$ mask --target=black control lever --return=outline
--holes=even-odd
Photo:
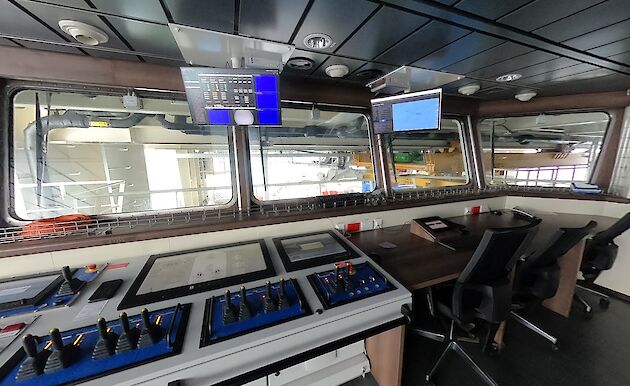
[[[266,285],[264,303],[264,312],[267,313],[276,311],[277,309],[273,296],[271,286],[271,282],[267,281]]]
[[[239,320],[246,320],[250,318],[251,318],[251,309],[248,303],[247,297],[246,294],[246,289],[243,285],[240,288],[240,292],[239,315]]]
[[[116,354],[116,346],[118,338],[118,335],[113,332],[108,331],[107,323],[105,318],[100,317],[97,322],[97,326],[99,333],[99,338],[96,344],[92,353],[92,359],[100,359]]]
[[[279,282],[278,295],[278,307],[280,310],[288,308],[292,305],[290,303],[285,293],[285,282],[284,278],[281,278]]]
[[[232,302],[231,298],[231,294],[229,290],[225,290],[224,298],[225,302],[223,312],[223,321],[224,325],[232,323],[238,321],[238,311]]]
[[[27,356],[27,357],[18,370],[16,377],[17,382],[33,378],[43,373],[47,355],[50,353],[38,352],[37,347],[37,339],[29,333],[23,337],[22,346]]]
[[[118,339],[115,352],[117,354],[135,349],[137,348],[137,344],[139,336],[139,331],[136,327],[130,328],[128,317],[126,313],[122,312],[119,317],[122,331]]]
[[[50,331],[51,340],[54,350],[50,355],[47,360],[44,369],[44,373],[48,374],[64,369],[70,365],[70,361],[69,354],[64,345],[62,337],[59,329],[55,328]]]
[[[141,312],[141,316],[143,324],[143,328],[140,334],[138,345],[141,348],[147,347],[160,341],[160,331],[159,326],[152,323],[150,319],[150,315],[148,309],[144,308]]]
[[[61,273],[64,280],[58,291],[57,295],[60,296],[72,295],[78,292],[85,282],[82,280],[73,277],[73,274],[69,266],[64,266]]]

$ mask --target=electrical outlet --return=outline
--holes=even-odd
[[[345,230],[345,224],[341,223],[336,223],[334,226],[334,228],[338,231],[343,233]]]
[[[362,220],[360,224],[361,228],[361,231],[372,230],[374,229],[374,222],[372,219],[368,219],[366,220]]]
[[[383,228],[383,219],[381,218],[375,218],[374,221],[374,229],[379,229]]]

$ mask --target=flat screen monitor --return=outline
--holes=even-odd
[[[359,256],[340,236],[332,231],[328,231],[278,238],[274,238],[273,241],[287,271],[293,271],[339,261],[352,259]]]
[[[264,240],[251,241],[208,248],[151,256],[144,266],[117,308],[122,309],[179,297],[273,276],[275,273]]]
[[[436,130],[440,128],[442,91],[441,89],[431,90],[389,97],[372,99],[371,103],[374,132],[378,134],[428,130]]]
[[[181,71],[193,123],[201,125],[246,125],[281,126],[281,115],[279,85],[279,79],[277,71],[241,69],[224,69],[200,67],[182,67]]]

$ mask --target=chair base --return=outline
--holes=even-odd
[[[435,374],[438,370],[444,359],[449,352],[453,351],[459,355],[466,363],[470,367],[475,371],[479,377],[483,379],[485,383],[491,386],[498,386],[498,384],[475,363],[473,359],[469,356],[459,344],[454,334],[454,322],[451,322],[449,336],[443,338],[448,342],[444,350],[425,378],[425,382],[428,384],[432,384],[432,380]]]
[[[598,291],[592,289],[578,284],[576,287],[576,289],[582,290],[590,293],[594,295],[599,296],[600,300],[599,301],[600,306],[605,309],[609,307],[610,301],[610,297],[607,295]],[[576,292],[574,295],[574,300],[578,301],[583,307],[583,311],[586,315],[590,315],[592,311],[591,305],[582,297]]]
[[[546,339],[552,343],[552,348],[555,352],[558,348],[558,344],[557,346],[558,339],[540,328],[526,319],[519,315],[515,312],[511,310],[510,315],[512,319]]]

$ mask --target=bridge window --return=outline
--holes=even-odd
[[[254,197],[261,201],[291,199],[351,193],[371,192],[375,187],[375,181],[368,122],[366,116],[361,113],[291,108],[282,108],[283,127],[250,127],[249,131],[252,180]]]
[[[485,119],[480,124],[483,152],[483,159],[487,183],[526,186],[553,187],[569,187],[572,182],[588,182],[595,166],[610,119],[607,113],[600,112],[591,113],[545,114],[530,116]]]
[[[466,185],[470,182],[466,164],[461,131],[461,123],[455,119],[443,118],[440,130],[404,134],[398,133],[389,136],[390,158],[392,162],[391,168],[393,177],[393,190],[413,190]]]
[[[228,131],[226,127],[200,127],[190,123],[188,105],[183,101],[140,97],[142,105],[137,108],[124,108],[121,95],[90,95],[78,93],[23,90],[13,98],[12,188],[14,216],[24,219],[35,219],[73,213],[93,215],[115,214],[184,208],[226,206],[232,199],[232,170],[228,142]],[[36,115],[36,95],[39,101],[39,121]]]

